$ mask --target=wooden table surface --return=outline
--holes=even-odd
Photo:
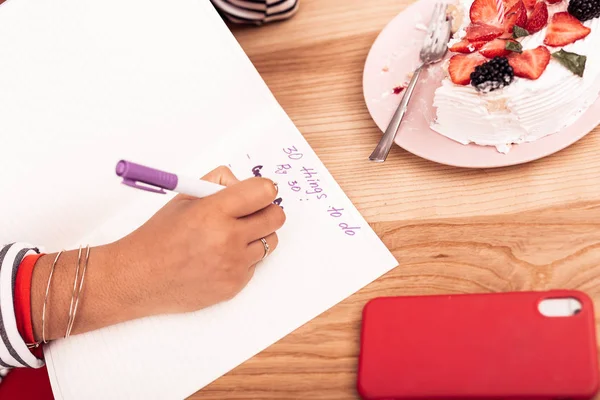
[[[393,149],[386,164],[373,164],[366,160],[380,137],[380,132],[370,118],[362,96],[362,70],[369,48],[384,25],[412,1],[408,0],[301,0],[300,12],[291,20],[266,27],[233,28],[235,35],[276,97],[344,190],[400,263],[398,267],[194,395],[191,399],[358,399],[355,388],[361,309],[368,300],[376,296],[540,290],[555,288],[579,289],[589,294],[600,308],[600,128],[571,147],[550,157],[524,165],[499,169],[469,170],[443,166],[421,159],[397,147]]]

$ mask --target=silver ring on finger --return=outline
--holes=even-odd
[[[265,238],[261,238],[260,240],[263,245],[264,249],[264,254],[261,260],[261,261],[263,260],[269,255],[270,251],[270,247]]]

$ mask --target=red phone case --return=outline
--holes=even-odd
[[[526,399],[547,400],[570,399],[591,399],[598,390],[598,366],[593,305],[588,296],[579,291],[562,291],[379,298],[370,301],[364,308],[358,374],[358,391],[364,400],[466,399]],[[567,317],[546,317],[538,311],[538,303],[544,299],[570,297],[579,300],[583,307],[578,314]]]

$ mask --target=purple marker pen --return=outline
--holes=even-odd
[[[157,193],[165,194],[167,190],[192,196],[199,198],[205,197],[216,193],[224,188],[224,186],[194,178],[185,177],[144,166],[127,161],[121,159],[116,166],[116,174],[123,179],[122,183],[126,185],[134,188]]]

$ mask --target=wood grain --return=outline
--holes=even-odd
[[[385,164],[372,164],[366,160],[381,134],[370,118],[363,101],[361,85],[363,65],[370,46],[384,25],[411,2],[406,0],[302,0],[300,11],[291,21],[263,27],[234,27],[234,33],[272,91],[344,190],[399,261],[400,266],[191,397],[195,399],[354,399],[360,316],[363,305],[371,298],[386,295],[465,293],[561,288],[582,290],[592,296],[599,310],[600,290],[600,128],[569,148],[543,160],[519,166],[489,170],[468,170],[438,165],[395,148]]]

